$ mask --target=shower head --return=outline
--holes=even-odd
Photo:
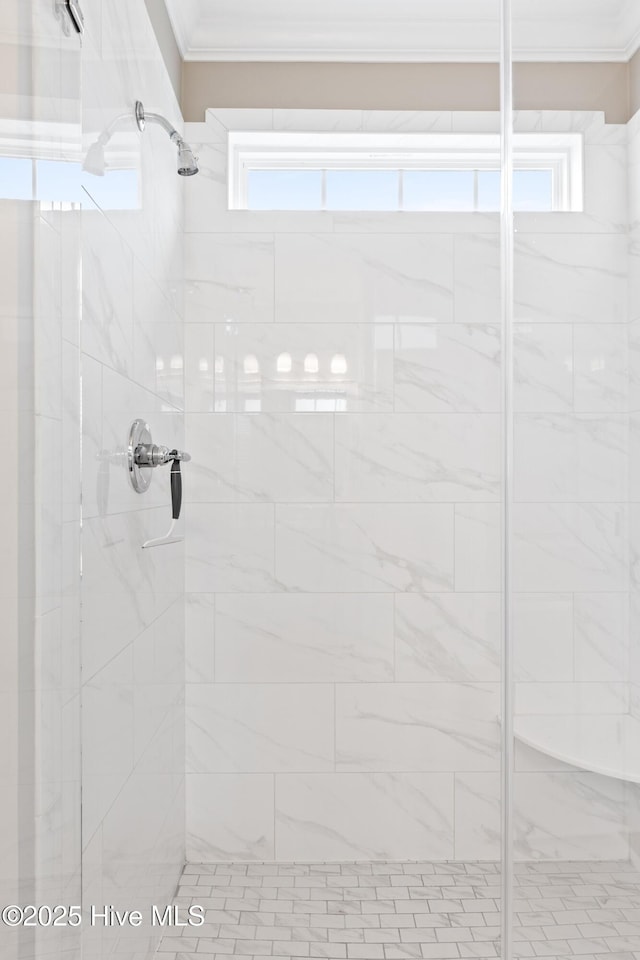
[[[106,171],[105,148],[106,141],[101,135],[89,148],[82,165],[83,170],[96,176],[104,176]]]
[[[177,173],[182,176],[191,176],[199,172],[197,161],[189,144],[182,138],[178,132],[163,116],[153,113],[145,113],[143,104],[138,100],[135,105],[135,117],[139,130],[143,131],[147,121],[159,124],[168,134],[172,142],[176,145],[178,152]]]
[[[183,140],[176,141],[178,149],[178,164],[177,171],[180,176],[191,176],[197,174],[199,171],[197,160],[194,156],[191,147]]]

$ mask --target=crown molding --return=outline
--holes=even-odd
[[[177,45],[183,60],[190,58],[191,47],[202,13],[200,0],[165,0],[168,15]]]
[[[185,61],[238,62],[397,62],[415,63],[464,62],[471,63],[496,62],[499,56],[499,28],[494,0],[369,0],[366,32],[362,31],[361,0],[307,0],[302,15],[291,0],[197,0],[165,0],[181,54]],[[520,0],[514,27],[514,44],[518,59],[533,62],[555,61],[627,62],[640,46],[640,0],[566,0],[565,13],[558,17],[556,0]]]

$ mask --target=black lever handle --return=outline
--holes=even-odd
[[[179,459],[173,459],[171,466],[170,476],[172,509],[172,518],[175,520],[179,519],[182,501],[182,477]]]

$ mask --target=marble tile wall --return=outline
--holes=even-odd
[[[130,487],[124,460],[130,425],[138,416],[150,422],[156,442],[184,448],[183,331],[182,263],[184,180],[176,175],[175,150],[162,129],[149,125],[141,137],[132,118],[136,99],[180,127],[180,112],[143,1],[115,5],[89,0],[83,3],[86,25],[82,57],[83,109],[83,149],[85,153],[107,127],[121,116],[106,147],[106,176],[84,173],[82,222],[83,308],[81,333],[83,530],[82,534],[83,902],[140,909],[147,917],[150,905],[169,902],[184,862],[184,554],[182,543],[143,552],[142,542],[165,533],[170,521],[169,472],[158,470],[145,497]],[[147,924],[124,933],[84,925],[83,957],[131,960],[153,955],[158,933]]]
[[[630,437],[629,260],[626,126],[604,126],[596,118],[564,115],[565,129],[583,129],[585,198],[583,214],[516,214],[514,496],[514,629],[516,648],[516,714],[625,714],[629,708],[629,613],[630,539]],[[518,854],[526,858],[559,858],[573,846],[576,858],[628,857],[629,845],[628,784],[574,768],[516,744],[515,811]],[[522,114],[515,120],[518,131],[561,129],[558,116]]]
[[[189,859],[485,858],[499,855],[500,393],[500,305],[499,224],[496,215],[271,213],[226,209],[226,130],[293,128],[310,117],[286,111],[218,111],[186,129],[200,152],[202,172],[186,200],[186,442],[194,457],[187,494],[187,843]],[[528,127],[585,130],[587,197],[583,214],[520,215],[517,239],[516,328],[516,574],[520,695],[544,711],[559,682],[603,696],[626,683],[627,506],[627,237],[619,175],[626,165],[626,130],[604,127],[601,117],[534,115],[520,118]],[[519,811],[519,856],[576,858],[627,853],[623,793],[595,776],[552,767],[529,755]],[[312,116],[317,129],[378,129],[458,129],[452,115],[376,115],[347,111]],[[586,796],[603,797],[594,815]]]

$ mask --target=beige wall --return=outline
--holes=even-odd
[[[461,110],[496,110],[499,100],[499,68],[497,64],[427,64],[369,63],[185,62],[183,66],[183,114],[186,121],[202,121],[207,107],[249,107],[354,109]]]
[[[467,110],[499,110],[499,69],[497,64],[471,64],[449,63],[414,64],[230,62],[194,62],[183,63],[182,92],[182,110],[186,121],[202,121],[207,107],[343,108],[348,109]],[[631,65],[623,63],[515,63],[514,68],[515,104],[520,109],[564,109],[604,111],[609,123],[625,122],[640,105],[640,59],[637,54]]]
[[[630,116],[633,116],[640,108],[640,51],[639,49],[629,63],[629,89],[630,111]]]

